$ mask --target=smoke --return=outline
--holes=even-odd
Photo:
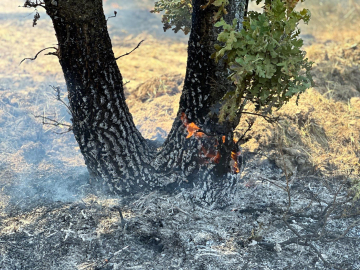
[[[31,171],[24,174],[19,174],[15,175],[16,179],[15,183],[6,190],[6,192],[10,197],[9,204],[10,208],[16,207],[22,209],[27,209],[57,201],[68,202],[72,202],[81,199],[86,195],[86,191],[89,185],[88,182],[88,176],[86,168],[79,168],[68,171],[67,168],[63,168],[63,172],[52,172],[47,175],[39,175],[37,168],[32,168]]]
[[[5,0],[0,2],[0,22],[4,25],[6,40],[1,41],[0,55],[4,56],[0,63],[0,116],[0,193],[1,201],[9,197],[7,204],[12,207],[29,208],[46,203],[57,201],[69,202],[80,199],[88,193],[92,192],[88,180],[88,173],[77,144],[72,133],[58,135],[53,132],[63,132],[64,129],[42,124],[42,119],[34,116],[45,116],[63,122],[69,122],[70,118],[65,109],[55,98],[50,85],[59,86],[63,90],[62,97],[66,101],[66,89],[62,73],[57,60],[53,57],[46,57],[42,54],[34,61],[26,61],[19,67],[19,62],[26,57],[32,57],[40,50],[45,47],[52,46],[56,43],[51,21],[42,8],[37,9],[41,17],[36,27],[32,27],[32,19],[34,15],[34,10],[19,7],[24,4],[24,0]],[[155,2],[142,0],[130,1],[109,1],[104,1],[105,17],[111,17],[117,11],[117,16],[108,20],[108,26],[111,37],[125,37],[130,35],[135,36],[142,34],[151,35],[161,39],[165,38],[186,41],[187,37],[180,33],[176,35],[171,31],[164,33],[161,21],[161,15],[149,13]]]

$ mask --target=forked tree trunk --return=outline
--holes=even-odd
[[[215,7],[211,5],[205,9],[201,8],[208,0],[193,0],[193,22],[189,41],[187,69],[184,88],[180,102],[180,108],[170,133],[161,150],[157,152],[149,147],[135,126],[125,100],[122,77],[116,62],[107,28],[107,23],[102,6],[102,0],[45,0],[45,7],[53,22],[59,46],[58,55],[67,85],[72,113],[73,131],[91,176],[98,179],[103,179],[116,193],[133,193],[143,190],[148,190],[168,184],[179,184],[178,181],[201,183],[205,181],[209,184],[215,180],[221,187],[225,175],[230,172],[231,152],[234,146],[232,137],[233,125],[218,123],[216,114],[209,113],[227,89],[216,83],[224,78],[223,67],[216,66],[214,61],[210,58],[218,30],[213,27],[213,14]],[[231,21],[236,16],[242,16],[243,10],[230,10],[227,20]],[[161,176],[177,174],[177,180],[163,181]],[[232,0],[244,4],[246,0]],[[192,135],[191,128],[198,129]]]

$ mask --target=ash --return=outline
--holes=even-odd
[[[42,201],[35,206],[27,208],[9,205],[4,215],[0,216],[0,270],[21,269],[79,269],[83,270],[108,269],[360,269],[360,259],[358,253],[358,247],[360,243],[359,212],[359,204],[348,197],[347,182],[341,179],[310,176],[286,176],[280,169],[259,154],[248,152],[241,176],[237,176],[237,186],[229,194],[210,205],[204,204],[198,197],[200,187],[180,191],[175,194],[156,192],[125,198],[113,197],[87,190],[83,197],[71,202]],[[291,201],[289,205],[289,193]]]

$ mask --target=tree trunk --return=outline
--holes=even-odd
[[[107,29],[107,22],[104,15],[101,0],[64,0],[55,2],[49,0],[45,1],[47,11],[53,22],[58,42],[58,56],[66,81],[71,109],[74,135],[78,143],[91,176],[98,179],[102,179],[118,192],[136,192],[140,190],[155,187],[157,184],[155,179],[150,179],[153,170],[149,164],[153,154],[151,152],[144,139],[135,127],[132,117],[125,102],[122,78],[113,53],[111,41]]]
[[[171,169],[181,164],[181,174],[189,181],[203,183],[209,180],[208,187],[213,186],[209,183],[216,179],[216,184],[221,186],[222,181],[226,181],[226,176],[231,170],[231,152],[238,152],[233,141],[233,131],[238,123],[219,123],[216,111],[220,105],[218,100],[233,86],[227,78],[228,74],[225,65],[221,60],[217,65],[210,55],[215,52],[214,46],[221,29],[214,27],[213,17],[216,7],[209,5],[205,10],[201,6],[207,4],[208,0],[193,0],[192,28],[189,39],[187,69],[184,87],[180,101],[179,110],[170,133],[155,161],[156,168]],[[248,0],[231,0],[227,9],[229,13],[224,17],[229,24],[237,17],[241,28],[244,13],[247,8]],[[187,133],[182,116],[186,116],[188,122],[196,124],[205,134],[198,133],[201,137],[195,134],[188,139],[182,134]]]
[[[161,186],[178,184],[185,179],[184,183],[202,183],[205,179],[209,184],[216,179],[223,179],[230,170],[231,155],[234,145],[232,137],[233,125],[218,123],[216,114],[211,113],[218,100],[227,90],[215,83],[224,79],[224,68],[217,66],[210,56],[213,52],[218,29],[213,28],[213,15],[215,7],[211,5],[204,9],[200,7],[206,4],[208,0],[193,0],[193,22],[189,41],[187,71],[183,93],[180,102],[180,108],[170,133],[161,150],[157,152],[150,148],[135,126],[125,100],[122,77],[114,56],[102,5],[102,0],[61,0],[57,1],[45,0],[45,7],[53,22],[59,46],[57,54],[66,80],[72,117],[74,135],[79,145],[90,174],[93,178],[103,179],[115,193],[135,193],[142,190],[149,190]],[[226,20],[231,20],[239,14],[243,14],[243,10],[229,12]],[[175,174],[179,177],[165,181],[161,176]],[[245,3],[246,0],[232,1]]]

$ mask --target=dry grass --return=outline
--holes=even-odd
[[[335,41],[342,41],[359,36],[359,30],[360,22],[358,18],[360,15],[360,0],[306,0],[302,3],[299,1],[297,9],[301,9],[306,8],[310,10],[312,15],[311,20],[308,25],[301,25],[302,33],[308,35],[312,35],[323,42],[328,40]],[[260,12],[262,10],[252,1],[249,6],[249,10],[255,10]]]
[[[299,8],[309,8],[312,14],[312,18],[308,26],[302,27],[302,32],[305,34],[310,34],[314,36],[319,40],[324,41],[330,40],[335,41],[342,41],[356,37],[359,37],[359,30],[360,22],[358,19],[360,15],[360,0],[307,0],[303,3],[299,4]]]
[[[121,55],[132,50],[141,40],[145,40],[139,48],[131,54],[118,60],[118,64],[119,66],[125,81],[130,81],[130,83],[126,85],[128,89],[135,89],[139,84],[155,77],[157,77],[167,73],[185,74],[187,54],[187,45],[183,43],[176,43],[169,40],[159,40],[145,33],[135,37],[131,35],[125,38],[114,37],[112,41],[115,55]]]

